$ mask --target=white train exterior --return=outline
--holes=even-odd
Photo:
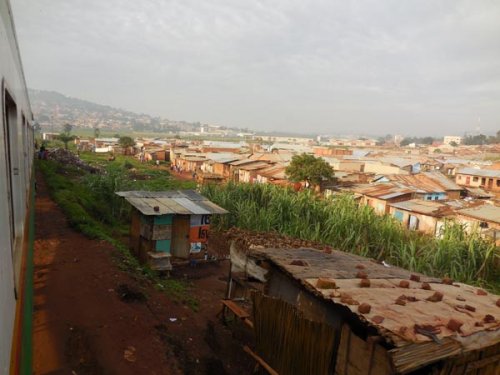
[[[0,374],[16,374],[20,372],[21,352],[21,335],[31,335],[31,332],[22,332],[26,292],[32,291],[32,286],[25,282],[27,257],[30,247],[29,238],[32,185],[33,177],[34,134],[32,125],[33,117],[30,105],[9,0],[0,0],[0,80],[1,84],[0,101],[0,258]]]

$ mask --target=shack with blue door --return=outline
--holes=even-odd
[[[137,191],[117,192],[116,194],[126,199],[132,206],[130,233],[130,248],[133,254],[143,263],[147,263],[154,269],[163,271],[172,270],[171,257],[186,259],[202,256],[207,245],[211,216],[215,214],[225,214],[227,211],[211,202],[194,190],[185,190],[181,191],[165,191],[161,192]]]

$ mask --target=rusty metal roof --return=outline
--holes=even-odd
[[[396,181],[407,187],[416,189],[422,192],[445,192],[451,190],[463,190],[463,188],[459,186],[445,176],[439,172],[426,172],[412,175],[392,175],[389,177],[392,181]]]
[[[457,210],[457,213],[463,215],[475,218],[480,220],[493,222],[500,223],[500,207],[492,205],[484,204],[484,205],[476,207]]]
[[[462,174],[476,176],[483,177],[500,178],[500,170],[476,169],[478,168],[462,168],[455,173],[460,174]]]
[[[124,198],[133,206],[143,214],[149,216],[154,215],[179,214],[189,215],[196,214],[224,214],[229,213],[224,209],[211,202],[200,194],[193,190],[178,190],[176,191],[164,191],[160,192],[146,191],[131,191],[117,192],[116,194]]]
[[[290,277],[298,281],[308,290],[318,297],[348,309],[363,323],[376,329],[381,336],[398,350],[422,345],[432,352],[441,350],[451,345],[455,354],[496,344],[500,339],[500,309],[496,304],[500,297],[483,291],[475,287],[460,283],[444,284],[440,280],[392,266],[388,267],[370,259],[334,250],[330,253],[312,249],[257,249],[251,250],[248,256],[269,261]],[[435,327],[436,342],[428,335],[420,333],[414,325]],[[370,281],[370,287],[360,287],[361,279],[357,277],[361,267]],[[447,327],[451,317],[463,323],[458,332]],[[324,289],[318,281],[320,278],[335,282],[335,289]],[[359,313],[358,308],[361,303],[368,303],[371,307],[370,312],[365,314]],[[442,293],[442,300],[435,302],[427,300],[437,292]],[[429,284],[430,290],[422,289],[424,282]],[[405,303],[395,303],[399,299],[403,299]],[[483,320],[489,314],[493,319]],[[408,287],[401,287],[402,280]],[[296,260],[305,262],[301,265],[292,265],[301,263]],[[375,316],[382,317],[382,321],[378,320]],[[405,362],[405,366],[413,366]]]
[[[382,199],[389,199],[408,194],[416,192],[416,189],[398,186],[397,184],[391,183],[379,183],[372,185],[359,185],[350,190],[354,191],[353,192],[371,197]]]
[[[444,211],[451,211],[451,208],[445,204],[434,201],[430,201],[418,199],[415,199],[407,201],[392,203],[390,203],[389,206],[399,209],[407,211],[419,213],[431,216],[439,217],[444,216]]]

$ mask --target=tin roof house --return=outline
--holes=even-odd
[[[132,206],[130,233],[130,248],[133,254],[143,263],[149,264],[152,269],[163,271],[171,270],[172,266],[170,261],[171,257],[187,259],[201,256],[207,245],[211,216],[215,214],[225,214],[227,211],[211,202],[194,190],[185,190],[183,191],[165,191],[161,192],[141,191],[135,191],[117,192],[116,194],[126,199]]]
[[[322,374],[351,375],[433,374],[440,375],[463,374],[497,375],[500,367],[500,301],[498,296],[469,285],[454,282],[450,283],[392,266],[387,266],[370,259],[338,251],[325,251],[307,248],[264,248],[252,245],[248,246],[236,241],[231,245],[231,262],[232,270],[228,298],[231,302],[251,296],[253,314],[249,316],[255,335],[255,349],[245,348],[260,364],[265,364],[272,374]]]

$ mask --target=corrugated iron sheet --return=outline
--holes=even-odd
[[[485,204],[481,206],[472,208],[468,208],[456,211],[457,213],[475,218],[486,221],[490,221],[500,223],[500,207]]]
[[[145,191],[135,191],[117,192],[116,194],[124,198],[143,214],[148,216],[152,215],[181,214],[189,215],[194,214],[225,214],[227,211],[213,203],[192,189],[184,191],[165,191],[161,192]],[[158,211],[154,211],[154,207],[158,207]]]
[[[500,334],[499,308],[495,303],[500,297],[489,293],[478,293],[478,288],[461,283],[443,284],[440,280],[415,273],[396,267],[387,267],[369,259],[337,251],[325,253],[318,250],[301,248],[303,249],[253,249],[248,255],[257,259],[266,259],[321,298],[346,307],[362,321],[378,330],[379,334],[398,347],[406,346],[410,344],[429,343],[432,339],[415,331],[415,325],[431,325],[440,329],[436,337],[456,340],[464,349],[477,347],[479,334],[482,347],[500,342]],[[371,284],[368,288],[360,287],[360,280],[356,275],[361,265]],[[464,323],[460,332],[455,332],[446,327],[451,317]],[[335,289],[324,289],[317,286],[319,278],[330,279],[336,283]],[[358,306],[362,303],[371,304],[371,311],[366,314],[358,313]],[[427,301],[436,292],[443,293],[443,300],[436,302]],[[403,295],[409,298],[404,306],[395,301]],[[497,317],[495,321],[486,322],[482,319],[487,315]],[[292,261],[304,260],[308,266],[293,265]],[[431,290],[422,289],[422,282],[430,283]],[[376,315],[384,318],[382,322],[377,323],[372,320]],[[419,281],[410,280],[411,273],[421,278]],[[404,288],[399,285],[401,281],[408,282],[409,288]],[[349,302],[341,298],[342,294],[351,298]],[[465,305],[473,306],[475,311],[462,307]]]

